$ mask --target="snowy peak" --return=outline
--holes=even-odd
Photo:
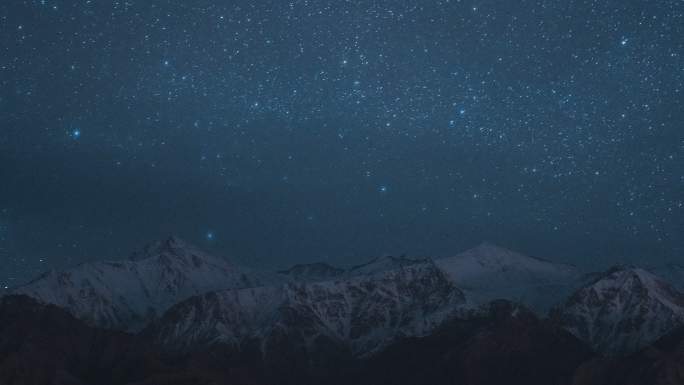
[[[599,301],[625,301],[633,299],[649,300],[667,307],[677,312],[684,310],[684,294],[679,292],[663,279],[643,269],[634,267],[614,267],[602,275],[579,292],[582,293],[590,292]],[[582,299],[576,295],[570,298],[570,303],[574,299]],[[618,304],[628,304],[626,302]]]
[[[569,265],[555,263],[538,258],[529,256],[486,242],[457,255],[455,258],[463,261],[469,260],[487,269],[493,270],[508,271],[512,269],[518,270],[537,271],[541,272],[546,271],[553,273],[574,273],[575,269],[573,266]]]
[[[229,264],[226,260],[217,258],[204,252],[199,248],[175,236],[171,236],[166,239],[154,242],[147,245],[139,251],[135,252],[131,255],[130,260],[135,261],[139,261],[152,258],[160,258],[165,261],[171,258],[186,260],[193,260],[197,263],[210,263],[214,264],[219,261],[223,265]]]
[[[619,267],[610,270],[593,282],[577,291],[562,307],[556,310],[553,317],[568,331],[588,343],[596,350],[607,354],[616,355],[631,353],[649,344],[684,323],[684,294],[677,291],[662,279],[643,269]]]
[[[220,258],[211,256],[176,238],[170,238],[149,246],[134,255],[133,259],[119,261],[87,263],[69,269],[49,272],[28,284],[16,289],[12,293],[28,295],[45,303],[53,304],[66,309],[92,326],[133,331],[140,329],[159,316],[171,306],[190,297],[215,290],[256,286],[261,284],[261,277],[247,269],[237,267]]]
[[[653,299],[669,305],[681,306],[683,304],[671,304],[670,301],[683,295],[675,290],[675,289],[661,278],[643,269],[632,267],[628,268],[618,267],[610,270],[605,274],[590,285],[590,287],[597,295],[599,299],[610,299],[615,293],[628,293],[631,295],[647,296]]]
[[[185,249],[192,248],[186,242],[175,236],[171,236],[165,239],[153,242],[146,245],[141,249],[131,254],[130,259],[134,261],[154,257],[164,253],[174,254],[177,252],[184,254]]]
[[[461,256],[475,256],[480,259],[486,260],[491,259],[495,260],[528,258],[523,255],[508,249],[486,241],[476,246],[469,249],[459,254]]]
[[[556,263],[528,256],[488,243],[483,244],[452,257],[442,258],[435,260],[436,264],[450,276],[454,283],[465,291],[473,305],[479,305],[495,299],[505,299],[524,303],[539,313],[545,313],[550,307],[564,298],[572,291],[580,274],[574,266]]]

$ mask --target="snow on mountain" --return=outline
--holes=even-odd
[[[72,314],[92,325],[107,328],[133,331],[138,330],[180,301],[196,295],[219,289],[251,287],[261,284],[264,277],[248,270],[234,265],[223,259],[211,256],[177,238],[172,238],[153,244],[132,256],[129,260],[87,263],[65,270],[48,272],[26,285],[12,290],[11,294],[24,294],[43,302],[53,304],[69,310]]]
[[[448,274],[456,286],[463,290],[469,301],[474,305],[479,305],[495,299],[505,299],[523,303],[540,314],[546,313],[553,305],[562,300],[571,293],[578,281],[580,274],[574,266],[556,263],[520,254],[488,243],[485,243],[452,257],[442,258],[435,260],[436,265]]]
[[[316,281],[338,279],[344,277],[369,276],[404,267],[435,264],[440,269],[445,272],[454,285],[464,292],[468,301],[473,308],[496,299],[504,299],[524,303],[538,313],[545,314],[551,307],[564,299],[576,288],[580,285],[580,273],[574,266],[555,263],[517,253],[488,243],[485,243],[453,257],[441,258],[435,260],[388,256],[378,257],[366,263],[343,270],[324,264],[299,265],[284,273],[298,281]]]
[[[595,350],[612,355],[619,355],[633,352],[649,344],[684,323],[684,294],[677,291],[662,279],[642,269],[636,268],[614,268],[595,281],[579,290],[554,312],[553,317],[567,330],[592,346]]]
[[[402,336],[424,336],[459,310],[464,301],[463,295],[434,264],[428,263],[401,267],[376,273],[322,282],[292,282],[279,286],[220,291],[192,298],[174,307],[153,327],[151,332],[160,344],[173,349],[185,350],[219,344],[241,349],[257,340],[262,353],[266,354],[269,347],[286,338],[289,346],[300,346],[307,351],[315,351],[322,340],[349,350],[355,355],[369,354]]]

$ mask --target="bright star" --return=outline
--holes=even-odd
[[[81,131],[79,129],[75,129],[71,131],[71,137],[74,139],[79,139],[81,135]]]
[[[206,239],[210,241],[214,240],[215,236],[214,232],[211,232],[211,231],[206,234]]]

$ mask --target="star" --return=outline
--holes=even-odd
[[[339,2],[257,1],[237,8],[217,1],[210,7],[191,7],[179,0],[168,0],[150,8],[139,2],[83,2],[85,7],[62,7],[52,12],[53,0],[4,1],[7,28],[0,65],[0,86],[12,91],[0,94],[0,110],[12,129],[0,130],[0,144],[18,149],[1,155],[17,166],[16,176],[31,174],[35,166],[22,158],[54,160],[34,178],[13,178],[11,189],[0,189],[0,201],[30,211],[42,191],[51,192],[44,204],[75,215],[56,216],[44,209],[34,220],[45,225],[41,235],[18,234],[15,242],[0,225],[0,261],[8,254],[31,254],[30,239],[44,239],[39,250],[49,250],[57,237],[92,246],[106,229],[114,234],[104,250],[141,238],[140,232],[160,222],[171,231],[197,229],[194,237],[209,245],[227,239],[234,223],[245,224],[241,253],[265,255],[284,247],[292,263],[321,253],[319,236],[348,244],[356,229],[332,231],[332,214],[342,223],[373,223],[381,218],[370,207],[381,202],[385,221],[415,210],[438,232],[464,229],[449,215],[471,219],[473,243],[501,229],[525,239],[538,229],[580,240],[567,249],[540,235],[534,249],[562,250],[570,260],[597,245],[585,236],[587,229],[604,235],[602,241],[634,254],[662,238],[664,255],[684,247],[675,230],[684,216],[678,185],[684,183],[678,131],[684,80],[680,70],[679,1],[655,2],[648,9],[628,1],[602,4],[598,13],[571,6],[561,15],[553,11],[563,0],[518,2],[513,13],[504,2],[454,1],[422,2],[417,8],[406,2]],[[369,254],[381,244],[397,244],[398,251],[417,249],[418,240],[433,236],[425,232],[404,236],[400,229],[346,250],[334,250],[340,256]],[[256,235],[264,230],[261,219],[268,215],[284,229],[263,245]],[[320,230],[307,242],[291,242],[302,222]],[[83,175],[107,181],[102,195],[89,190]],[[624,247],[638,229],[643,247]],[[222,223],[208,222],[216,208],[227,213]],[[615,202],[621,210],[610,210],[592,211],[603,202]],[[12,214],[19,218],[34,218],[32,212]],[[29,219],[12,232],[30,229]],[[165,193],[159,206],[154,187]],[[163,206],[179,214],[171,216],[157,208]],[[58,264],[65,259],[49,258],[44,264]],[[622,262],[615,255],[600,262]],[[108,210],[84,211],[104,205]],[[447,247],[436,240],[434,250]]]

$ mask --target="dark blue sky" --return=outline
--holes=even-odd
[[[535,255],[597,268],[619,262],[650,264],[682,257],[684,245],[684,58],[684,2],[672,0],[648,1],[447,1],[206,1],[16,1],[0,3],[0,259],[0,280],[13,285],[47,268],[126,254],[148,241],[173,233],[249,264],[272,267],[322,259],[346,265],[379,254],[444,255],[488,240]]]

